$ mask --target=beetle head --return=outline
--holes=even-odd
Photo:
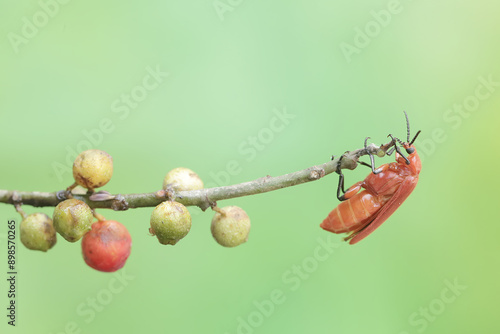
[[[410,142],[410,128],[409,119],[407,114],[405,110],[404,112],[407,126],[407,139],[406,143],[402,143],[401,140],[400,140],[396,138],[396,139],[406,151],[408,154],[412,154],[415,152],[415,148],[413,144],[420,133],[420,129],[416,134]]]
[[[419,174],[421,169],[421,161],[417,153],[416,149],[414,145],[409,143],[403,143],[403,147],[409,155],[406,158],[401,155],[397,153],[396,154],[396,159],[399,164],[405,165],[415,174]],[[411,162],[408,165],[407,161]]]
[[[403,142],[398,138],[393,138],[394,144],[397,152],[396,157],[397,162],[401,164],[409,165],[413,172],[417,174],[420,172],[421,167],[421,163],[420,159],[417,154],[415,146],[413,144],[421,131],[418,131],[410,142],[410,128],[408,116],[406,112],[404,112],[406,120],[407,126],[407,141]],[[402,152],[396,146],[399,143],[401,147],[405,149],[405,150],[408,155],[408,157],[403,156]]]

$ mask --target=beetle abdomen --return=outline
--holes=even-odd
[[[336,233],[345,233],[360,229],[387,201],[386,196],[375,196],[365,189],[363,191],[355,195],[351,198],[341,203],[334,209],[330,213],[320,226],[324,229]]]

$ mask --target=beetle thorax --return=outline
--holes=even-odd
[[[404,168],[409,170],[411,174],[416,175],[420,174],[421,168],[421,161],[415,148],[412,144],[410,148],[414,148],[413,153],[409,154],[407,158],[410,162],[409,166],[405,160],[400,154],[396,153],[396,160],[399,165]],[[407,148],[406,146],[405,149]]]

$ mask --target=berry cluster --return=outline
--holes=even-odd
[[[132,241],[129,233],[125,226],[116,221],[106,219],[83,201],[74,198],[70,198],[59,203],[55,208],[52,219],[43,213],[26,214],[20,209],[23,219],[20,225],[20,233],[21,241],[28,249],[46,251],[56,244],[56,232],[66,240],[73,243],[81,239],[82,254],[87,265],[99,271],[112,272],[122,268],[130,254]],[[191,215],[183,204],[171,200],[167,200],[156,206],[151,215],[149,232],[163,245],[174,245],[189,233],[191,226]],[[77,186],[86,188],[88,194],[92,194],[96,188],[102,187],[110,181],[113,171],[113,158],[107,153],[100,150],[87,150],[78,155],[73,165],[74,184],[68,188],[68,198],[72,197],[71,190]],[[235,247],[247,241],[250,229],[250,218],[240,207],[232,206],[220,208],[214,205],[213,209],[216,213],[212,220],[211,231],[214,238],[220,245],[227,247]],[[203,182],[195,172],[186,168],[176,168],[167,173],[163,182],[163,190],[167,193],[204,189]]]

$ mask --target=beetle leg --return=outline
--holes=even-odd
[[[357,194],[360,190],[364,183],[364,181],[359,181],[353,185],[345,192],[343,196],[342,195],[343,200],[346,200],[352,197]]]
[[[362,161],[358,161],[358,163],[364,166],[366,166],[370,168],[371,168],[371,165]]]
[[[410,163],[410,162],[404,154],[403,156],[403,154],[399,148],[400,147],[395,146],[395,149],[397,153],[403,157],[406,162],[407,165],[411,164]]]
[[[386,152],[386,155],[391,156],[395,149],[394,147],[392,148]]]
[[[386,155],[390,156],[395,151],[396,143],[397,145],[396,139],[391,135],[393,134],[389,134],[388,137],[390,137],[392,140],[391,145],[390,143],[387,147],[393,146],[392,148],[387,151],[386,150]]]
[[[366,225],[361,228],[357,230],[350,232],[347,236],[342,239],[347,242],[348,241],[349,241],[362,231],[367,225]]]
[[[337,197],[339,201],[344,201],[350,198],[359,192],[365,181],[361,181],[356,183],[346,190],[344,188],[344,176],[340,168],[343,155],[339,158],[339,160],[337,164],[336,171],[339,175],[339,181],[337,191]],[[367,165],[371,167],[370,165],[366,164]]]
[[[339,175],[339,181],[337,191],[337,197],[339,201],[343,201],[347,199],[344,196],[345,192],[344,187],[344,176],[341,172]]]
[[[345,241],[349,241],[361,232],[370,225],[371,221],[367,221],[369,222],[365,222],[362,226],[357,229],[350,232],[347,236],[342,239]]]
[[[344,188],[344,178],[343,174],[340,174],[339,180],[339,184],[337,190],[337,197],[339,201],[344,201],[352,197],[357,194],[363,185],[364,181],[360,181],[356,183],[349,188],[348,188],[346,192],[343,188]],[[343,194],[341,196],[341,192],[342,190]]]
[[[408,164],[409,166],[410,162],[407,158],[401,151],[399,147],[398,147],[396,143],[395,143],[393,148],[394,148],[399,155],[401,155],[406,162],[407,166]],[[401,141],[399,139],[395,138],[390,134],[388,135],[393,141],[398,140],[401,144]]]
[[[344,176],[342,172],[340,167],[341,165],[341,161],[343,157],[343,154],[339,159],[338,163],[337,164],[336,173],[339,174],[339,181],[337,191],[337,197],[339,201],[343,201],[345,200],[344,196],[345,192],[344,185]],[[332,155],[332,159],[333,161],[333,157]]]
[[[373,175],[374,174],[377,174],[381,172],[381,170],[380,169],[376,169],[375,167],[375,163],[374,158],[372,154],[369,154],[371,164],[370,166],[372,170]]]
[[[374,174],[378,174],[379,173],[383,171],[381,170],[383,169],[379,168],[374,171],[373,170],[372,165],[362,161],[358,161],[358,163],[362,165],[372,169],[372,171]]]
[[[370,158],[370,160],[371,164],[369,165],[363,162],[359,162],[363,165],[371,167],[373,174],[377,174],[381,172],[381,170],[375,168],[375,163],[374,158],[372,154],[367,152]],[[370,137],[366,137],[365,140],[364,144],[364,148],[367,149],[367,142]]]

